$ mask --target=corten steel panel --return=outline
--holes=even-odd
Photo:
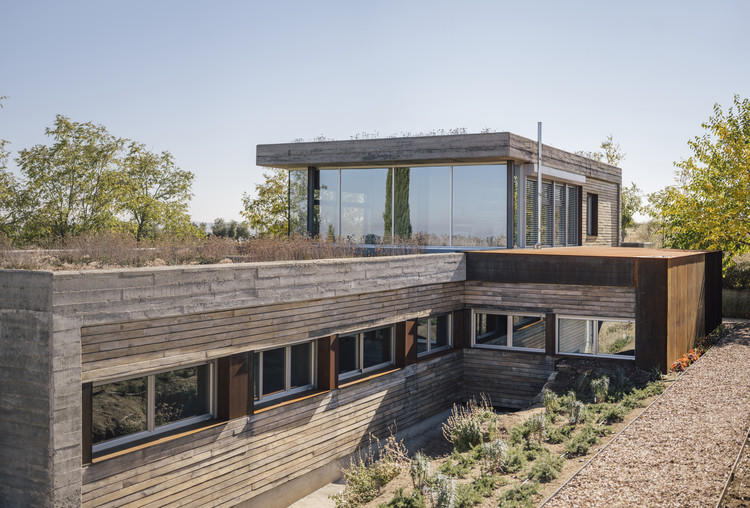
[[[546,333],[545,350],[545,354],[552,355],[556,354],[556,326],[557,324],[556,319],[557,315],[553,313],[546,313],[545,318]]]
[[[408,320],[403,324],[405,325],[404,346],[404,357],[405,365],[411,365],[417,362],[417,352],[418,354],[417,346],[418,320]]]
[[[668,369],[667,358],[668,312],[668,259],[652,258],[636,259],[637,284],[636,291],[636,341],[635,362],[637,367],[648,370],[656,366],[664,372]]]
[[[453,334],[454,348],[467,348],[471,347],[471,309],[462,309],[453,312],[454,319]]]
[[[331,390],[337,388],[337,377],[335,365],[336,360],[334,347],[337,335],[320,338],[317,342],[318,348],[318,380],[317,385],[319,389],[326,390]]]
[[[722,251],[712,251],[705,253],[705,327],[704,334],[708,335],[720,325],[722,321]]]
[[[686,352],[694,346],[696,339],[704,335],[705,329],[705,276],[704,253],[699,253],[692,256],[670,259],[668,263],[669,268],[668,283],[668,321],[667,362],[670,363],[678,359]]]
[[[82,464],[88,464],[92,462],[93,432],[93,383],[89,382],[82,385]]]
[[[566,256],[538,254],[518,254],[516,250],[514,254],[471,252],[466,252],[467,266],[467,280],[512,283],[538,283],[625,287],[635,287],[634,271],[634,260],[623,257],[581,256]]]
[[[217,411],[219,419],[230,420],[252,414],[254,405],[253,396],[253,352],[245,352],[218,359],[217,371],[218,383],[218,403]]]

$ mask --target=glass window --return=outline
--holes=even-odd
[[[578,245],[578,188],[566,184],[542,181],[542,229],[541,242],[543,246],[553,246]],[[538,240],[537,235],[538,226],[537,221],[537,183],[535,179],[529,178],[526,182],[526,246],[535,246]]]
[[[512,315],[475,312],[474,345],[486,346],[507,347],[540,350],[544,351],[546,343],[546,324],[544,315]]]
[[[212,364],[204,364],[196,366],[174,370],[137,378],[94,386],[92,397],[93,451],[97,452],[207,419],[212,417],[211,399],[212,387]]]
[[[556,246],[565,246],[567,243],[567,213],[566,199],[567,197],[565,185],[554,183],[554,218],[555,226],[554,237]]]
[[[370,244],[380,243],[385,233],[384,220],[386,213],[386,187],[389,186],[387,177],[389,172],[386,168],[377,168],[375,169],[349,169],[341,170],[341,235],[354,241]]]
[[[450,230],[450,166],[440,167],[403,167],[395,168],[394,206],[393,225],[396,237],[403,239],[413,238],[419,245],[448,245]],[[385,221],[386,236],[390,236],[391,224],[391,214],[387,205]],[[385,196],[388,203],[390,196]]]
[[[507,205],[508,201],[507,170],[505,163],[500,165],[453,166],[453,233],[452,244],[456,246],[507,246]]]
[[[339,227],[339,170],[320,170],[319,175],[319,188],[316,192],[316,205],[318,209],[316,216],[316,231],[322,238],[332,242],[340,234]]]
[[[339,336],[339,377],[344,378],[380,368],[393,363],[393,327],[390,326]]]
[[[634,321],[575,318],[567,318],[559,317],[558,322],[558,352],[572,354],[602,355],[606,356],[613,355],[633,358],[635,354],[635,325]]]
[[[289,222],[291,234],[307,234],[307,202],[308,174],[307,170],[293,170],[289,172]]]
[[[417,319],[417,352],[420,354],[450,347],[452,338],[450,321],[451,313]]]
[[[578,212],[578,188],[574,186],[567,186],[567,202],[568,206],[567,211],[568,216],[567,223],[568,230],[567,241],[567,245],[578,245],[578,229],[579,225]]]
[[[598,195],[589,193],[587,196],[587,235],[594,236],[598,236]]]
[[[314,380],[313,361],[314,355],[313,342],[307,342],[301,344],[257,352],[254,355],[254,375],[256,400],[263,402],[306,390],[314,387]]]

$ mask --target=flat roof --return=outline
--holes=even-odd
[[[526,249],[501,249],[493,250],[471,251],[472,254],[537,255],[571,256],[592,257],[629,258],[675,258],[688,257],[707,252],[708,251],[690,250],[664,249],[629,247],[583,246],[575,246],[573,247],[560,247],[536,249],[524,248]]]

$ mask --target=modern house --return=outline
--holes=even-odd
[[[522,407],[539,392],[560,357],[599,357],[664,369],[698,338],[714,329],[721,320],[721,253],[618,248],[620,170],[545,145],[542,172],[542,245],[549,248],[523,248],[537,243],[536,142],[507,133],[434,137],[267,145],[258,146],[258,164],[291,169],[292,225],[302,232],[351,238],[361,243],[386,243],[393,237],[406,238],[439,252],[405,256],[87,271],[0,271],[0,412],[0,505],[15,506],[274,506],[329,480],[326,466],[353,453],[372,434],[381,438],[391,425],[404,430],[468,397],[487,392],[497,406]]]

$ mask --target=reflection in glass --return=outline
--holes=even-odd
[[[102,441],[125,436],[147,430],[147,377],[140,378],[97,386],[93,387],[93,443],[98,443]]]
[[[481,344],[507,346],[507,320],[508,316],[491,314],[475,313],[475,344]]]
[[[291,346],[291,364],[290,368],[291,382],[290,390],[292,389],[312,384],[312,373],[311,369],[312,347],[312,343],[307,343]]]
[[[433,344],[433,349],[448,346],[450,345],[450,313],[431,318],[435,320],[435,336]]]
[[[500,165],[453,166],[453,246],[507,246],[507,171],[506,164]]]
[[[347,335],[339,337],[339,374],[344,374],[350,372],[357,371],[359,368],[359,349],[358,338],[356,334],[354,335]]]
[[[546,333],[545,318],[538,316],[524,316],[513,315],[512,347],[539,349],[545,349]]]
[[[598,354],[610,354],[626,356],[635,356],[635,322],[602,321],[597,321],[596,325],[598,329]]]
[[[205,414],[209,412],[208,403],[208,365],[183,369],[163,373],[155,375],[155,423],[156,427],[188,418]]]
[[[289,173],[289,222],[291,234],[307,234],[307,200],[308,174],[307,170],[291,170]]]
[[[285,374],[285,347],[271,350],[264,351],[262,356],[263,366],[263,371],[262,375],[263,381],[263,397],[280,392],[285,390],[285,385],[286,381]]]
[[[341,170],[341,208],[342,212],[341,223],[341,235],[354,241],[370,244],[380,243],[385,233],[384,220],[385,201],[388,170],[384,168],[374,169],[351,169]]]
[[[560,318],[558,321],[558,352],[563,353],[594,354],[594,341],[592,321],[588,320]]]
[[[363,332],[363,368],[366,369],[381,364],[390,362],[391,358],[391,328],[389,327]]]
[[[395,217],[398,222],[400,215],[408,215],[409,219],[411,235],[418,245],[449,245],[450,223],[450,167],[446,166],[435,167],[397,168],[397,191],[399,171],[410,173],[407,201],[396,194],[395,207]]]
[[[315,197],[318,209],[316,216],[316,232],[320,237],[329,241],[333,241],[339,234],[338,228],[339,202],[339,170],[321,170],[319,178],[319,188],[316,192]]]
[[[428,328],[429,318],[419,318],[417,325],[417,350],[418,354],[428,351],[429,333],[429,326]]]

